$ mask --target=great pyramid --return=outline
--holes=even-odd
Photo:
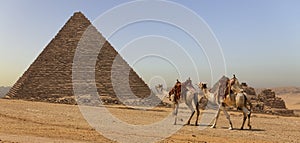
[[[95,78],[97,90],[100,96],[108,98],[101,98],[116,102],[116,95],[113,89],[111,71],[114,60],[118,56],[118,53],[110,44],[81,12],[76,12],[66,23],[58,33],[51,41],[37,58],[30,66],[27,70],[18,80],[6,95],[7,98],[14,99],[20,99],[34,101],[41,101],[57,103],[75,104],[72,80],[72,67],[74,55],[79,41],[87,28],[92,29],[93,36],[105,41],[96,62],[95,71]],[[121,58],[126,67],[130,68],[129,77],[129,84],[132,91],[135,95],[142,98],[149,96],[151,92],[149,88],[145,83],[129,65]],[[95,46],[100,46],[93,43],[89,43]]]

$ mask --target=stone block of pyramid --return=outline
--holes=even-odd
[[[34,101],[41,101],[57,103],[75,104],[72,80],[72,67],[74,55],[79,41],[86,30],[88,26],[96,38],[97,37],[104,41],[104,44],[97,59],[95,67],[95,79],[97,90],[100,96],[113,100],[117,97],[113,89],[111,71],[114,60],[118,55],[118,53],[111,45],[97,30],[85,16],[80,12],[76,12],[66,23],[58,33],[45,48],[36,59],[14,85],[7,94],[7,97],[11,99],[20,99]],[[122,59],[125,67],[130,68],[129,79],[130,87],[133,93],[139,97],[147,97],[150,93],[150,89],[131,67]]]

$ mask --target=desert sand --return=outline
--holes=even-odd
[[[288,109],[290,109],[294,110],[294,113],[299,116],[300,116],[300,95],[298,94],[284,93],[286,94],[281,94],[277,96],[281,97],[284,100]]]
[[[32,142],[113,142],[103,136],[90,126],[89,125],[80,112],[78,106],[74,105],[68,105],[25,101],[0,99],[0,142],[6,143],[15,142],[23,143]],[[228,123],[223,114],[222,113],[216,129],[206,128],[204,130],[200,130],[195,126],[185,126],[171,136],[159,142],[230,142],[234,143],[247,142],[298,142],[300,139],[300,117],[286,117],[253,113],[252,118],[252,130],[238,130],[237,127],[239,127],[242,121],[242,117],[240,113],[236,112],[230,112],[235,130],[228,130]],[[171,112],[172,108],[158,108],[154,110],[134,110],[125,108],[121,106],[107,106],[106,108],[117,117],[131,124],[147,124],[155,122],[163,118]],[[141,116],[136,117],[137,114]]]

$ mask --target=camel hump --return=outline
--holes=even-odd
[[[219,97],[221,97],[225,98],[225,97],[227,93],[226,94],[228,87],[228,83],[230,79],[228,77],[224,76],[219,80],[218,85],[219,83],[219,87],[217,91]]]

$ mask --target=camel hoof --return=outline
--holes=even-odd
[[[195,125],[196,126],[198,126],[197,122]]]
[[[252,128],[249,124],[249,130],[253,129]]]
[[[216,126],[214,125],[209,128],[216,128]]]
[[[227,128],[230,130],[233,130],[233,128],[231,127]]]
[[[241,127],[240,130],[243,130],[243,127]]]

